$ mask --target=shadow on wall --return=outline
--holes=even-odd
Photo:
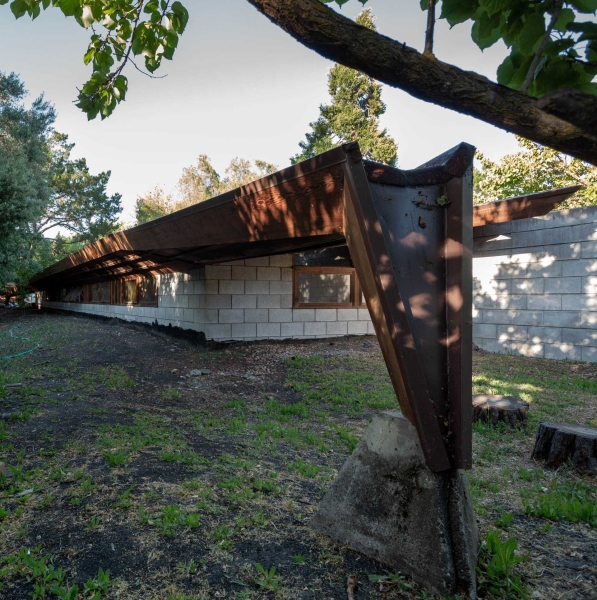
[[[587,214],[587,209],[574,209],[536,219],[526,219],[484,229],[484,237],[475,239],[475,248],[473,288],[474,343],[488,351],[549,358],[579,360],[597,362],[597,206]],[[593,222],[583,223],[584,218]]]

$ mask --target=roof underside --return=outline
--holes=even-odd
[[[327,247],[344,243],[344,162],[353,160],[355,144],[340,147],[219,196],[131,229],[108,236],[54,264],[33,279],[31,283],[35,289],[46,289],[56,286],[99,282],[126,275],[188,271],[206,264]],[[462,163],[472,159],[473,146],[462,144],[416,169],[400,170],[360,159],[370,186],[442,186],[459,173]],[[580,188],[576,186],[487,204],[474,207],[473,226],[543,215],[550,211]]]

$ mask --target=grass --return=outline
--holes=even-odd
[[[0,597],[89,598],[93,597],[148,598],[292,598],[297,590],[313,590],[315,597],[344,597],[347,574],[356,574],[364,598],[429,598],[429,594],[398,573],[386,573],[382,566],[315,534],[308,525],[319,501],[377,410],[398,407],[380,352],[360,352],[360,343],[336,342],[332,350],[325,340],[293,346],[257,344],[201,352],[191,347],[164,353],[170,342],[96,322],[60,317],[44,317],[22,323],[23,330],[43,348],[28,358],[0,363],[0,406],[23,416],[0,423],[0,460],[8,465],[9,478],[0,478]],[[537,422],[547,418],[587,424],[594,420],[597,367],[509,356],[475,355],[474,392],[514,394],[532,403],[527,430],[474,424],[474,467],[468,476],[483,541],[479,577],[486,598],[521,598],[536,591],[546,598],[563,597],[574,589],[590,598],[589,572],[567,569],[571,550],[590,557],[596,539],[594,479],[580,476],[567,467],[551,473],[529,460]],[[212,368],[212,374],[198,390],[171,374],[174,368],[183,374],[192,368]],[[94,547],[93,572],[85,571],[85,551]],[[0,342],[7,331],[0,321]],[[6,387],[6,383],[24,383],[22,387]],[[256,373],[261,383],[246,379]]]

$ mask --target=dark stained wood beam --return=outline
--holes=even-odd
[[[542,216],[548,213],[566,200],[584,186],[577,185],[543,192],[539,192],[489,203],[475,205],[473,209],[473,226],[478,227],[489,224],[496,224],[521,219]]]

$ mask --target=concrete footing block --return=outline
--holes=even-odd
[[[430,591],[441,595],[460,594],[472,599],[476,598],[476,568],[478,549],[478,532],[465,471],[455,470],[435,474],[426,466],[416,431],[413,425],[397,411],[387,411],[376,416],[322,501],[312,524],[316,530],[352,547],[356,550],[387,565],[391,571],[400,571]]]

